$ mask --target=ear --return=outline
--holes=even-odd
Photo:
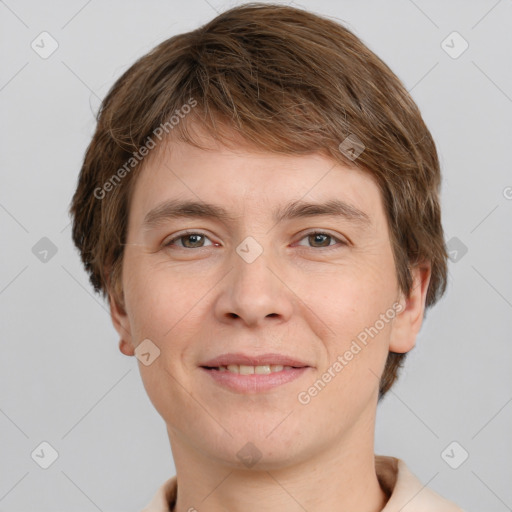
[[[408,297],[401,293],[399,302],[400,304],[400,309],[393,321],[389,350],[392,352],[405,353],[411,350],[415,345],[417,335],[421,327],[424,316],[426,296],[431,276],[431,267],[430,262],[424,262],[412,268],[413,285]]]
[[[119,303],[111,292],[109,292],[109,296],[110,312],[113,325],[120,337],[119,345],[119,349],[124,355],[133,356],[135,348],[132,340],[131,329],[128,317],[124,307]]]

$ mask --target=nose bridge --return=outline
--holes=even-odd
[[[272,265],[273,256],[269,247],[264,248],[262,244],[252,237],[246,237],[237,247],[233,256],[233,260],[234,270],[237,275],[237,281],[244,289],[248,287],[256,290],[260,287],[262,292],[270,287],[273,289],[275,277],[270,268]]]
[[[282,321],[290,316],[292,307],[288,290],[279,278],[279,265],[276,265],[276,258],[271,249],[267,247],[263,248],[262,237],[259,241],[249,235],[235,249],[231,259],[232,270],[222,292],[217,305],[217,313],[224,320],[231,318],[239,319],[248,325],[258,324],[272,318]]]

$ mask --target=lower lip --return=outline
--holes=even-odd
[[[253,374],[245,375],[234,373],[227,371],[222,371],[201,367],[201,369],[209,375],[219,384],[233,391],[244,393],[256,393],[274,388],[292,381],[303,375],[311,367],[294,368],[268,374]]]

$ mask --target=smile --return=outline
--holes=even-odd
[[[233,373],[244,375],[259,374],[263,375],[278,372],[285,370],[291,370],[295,367],[290,366],[276,365],[260,365],[256,366],[242,365],[230,364],[230,365],[213,368],[219,371],[227,371]]]
[[[237,393],[246,394],[253,394],[268,391],[291,382],[299,378],[313,369],[310,367],[297,367],[278,365],[260,365],[256,366],[238,365],[226,365],[228,366],[210,367],[200,367],[203,372],[208,376],[210,381],[216,385]]]

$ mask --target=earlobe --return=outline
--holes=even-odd
[[[413,279],[413,284],[408,297],[401,294],[400,306],[400,311],[394,319],[391,333],[389,350],[393,352],[402,353],[408,352],[414,348],[416,342],[416,338],[422,324],[424,316],[426,297],[431,275],[431,265],[427,262],[418,265],[412,268],[411,272]]]
[[[134,354],[134,349],[132,344],[131,343],[127,343],[124,339],[121,338],[119,342],[119,349],[124,355],[129,356],[133,356]]]

